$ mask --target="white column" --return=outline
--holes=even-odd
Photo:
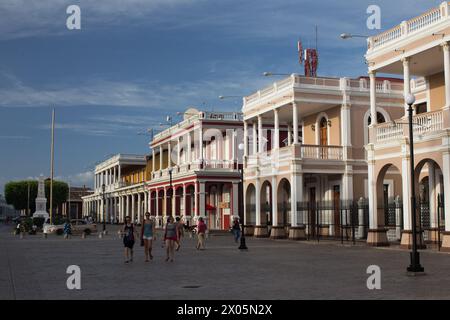
[[[137,196],[137,200],[138,204],[137,202],[138,208],[137,212],[138,218],[138,222],[141,222],[141,215],[142,202],[141,193],[139,192]]]
[[[177,137],[177,166],[180,166],[181,164],[181,146],[180,137]]]
[[[291,124],[288,124],[287,128],[288,132],[288,143],[286,143],[290,146],[292,143],[292,129]]]
[[[239,183],[237,182],[233,182],[232,185],[232,194],[233,204],[232,202],[233,217],[238,217],[239,215]]]
[[[131,214],[132,222],[134,223],[136,217],[135,212],[135,194],[131,194]]]
[[[152,149],[152,177],[153,179],[153,174],[155,171],[156,162],[155,157],[156,152],[155,151],[153,147]]]
[[[277,149],[280,147],[279,142],[279,136],[280,138],[279,131],[279,111],[278,109],[274,109],[274,136],[273,140],[274,140],[272,144],[273,144],[273,149]]]
[[[195,216],[199,216],[199,205],[198,201],[199,193],[198,183],[195,183],[194,188],[194,202],[195,212]]]
[[[186,204],[187,206],[187,188],[185,184],[183,184],[183,193],[182,198],[183,208],[183,212],[179,214],[181,214],[185,216],[186,218],[187,214],[186,209],[187,208]]]
[[[443,165],[442,169],[443,177],[444,191],[443,196],[444,194],[444,201],[445,223],[445,231],[448,232],[450,231],[450,154],[448,151],[444,151],[443,156]]]
[[[261,210],[260,195],[261,189],[260,182],[259,178],[256,178],[255,183],[255,204],[256,222],[255,220],[256,226],[260,226],[261,224]]]
[[[94,190],[98,189],[97,188],[97,174],[94,174]]]
[[[144,192],[144,209],[145,213],[148,212],[149,212],[149,207],[150,209],[149,202],[149,191],[147,190],[145,191]]]
[[[369,160],[368,163],[368,187],[369,209],[369,229],[373,230],[378,229],[379,225],[378,217],[377,196],[377,192],[376,181],[377,177],[375,175],[375,162],[372,157],[373,157],[373,150],[368,149],[368,156]],[[373,145],[368,145],[371,146]]]
[[[258,115],[258,152],[260,153],[264,152],[263,135],[262,117],[261,115]]]
[[[445,84],[445,88],[446,108],[450,108],[450,47],[448,42],[447,42],[442,45],[443,49],[444,59],[444,66]]]
[[[295,102],[292,104],[293,122],[293,134],[294,144],[298,144],[299,139],[298,128],[298,110],[297,105]]]
[[[247,121],[244,121],[244,153],[244,157],[247,157],[248,155],[248,125]]]
[[[118,180],[120,184],[121,181],[121,166],[119,163],[118,168]]]
[[[370,87],[370,106],[371,122],[371,126],[376,125],[377,123],[376,99],[376,73],[375,71],[371,71],[370,73],[369,71]]]
[[[302,172],[301,166],[297,165],[297,167],[292,175],[291,196],[291,226],[296,228],[299,224],[297,212],[297,202],[302,200],[303,198],[303,174],[298,172]]]
[[[131,216],[130,211],[130,196],[128,195],[124,196],[126,197],[126,212],[125,216]]]
[[[404,97],[411,93],[410,82],[410,71],[409,58],[403,58],[402,60],[403,64],[403,68],[404,86]],[[408,115],[408,110],[409,106],[405,103],[405,117],[409,116]]]
[[[191,163],[192,161],[192,156],[191,158],[192,151],[191,146],[192,142],[191,141],[191,136],[189,131],[187,134],[187,158],[186,156],[187,163]]]
[[[404,230],[412,230],[411,225],[411,212],[412,206],[411,206],[410,177],[409,171],[410,169],[410,161],[409,156],[403,156],[402,161],[402,190],[403,212],[403,222]]]
[[[258,151],[257,146],[258,148],[257,143],[257,123],[255,120],[253,123],[253,155],[256,155]]]
[[[117,174],[116,167],[118,166],[114,166],[113,171],[113,183],[114,185],[117,181]]]
[[[346,165],[345,170],[345,172],[342,177],[342,188],[343,190],[342,199],[347,201],[348,200],[353,200],[353,167],[350,165]]]
[[[163,148],[162,143],[159,148],[160,150],[159,154],[160,158],[160,163],[159,170],[162,170],[163,166]]]
[[[436,228],[437,226],[437,204],[436,199],[437,201],[436,183],[435,176],[436,172],[435,168],[434,163],[430,161],[430,162],[427,163],[428,168],[429,186],[429,201],[430,223],[430,227],[432,228]]]
[[[159,206],[159,191],[160,190],[156,189],[155,210],[156,210],[155,215],[158,216],[159,216],[160,209]]]
[[[278,209],[277,190],[278,190],[277,185],[276,176],[272,176],[271,182],[272,188],[271,187],[272,195],[272,224],[273,226],[277,226],[279,225],[278,218]]]
[[[167,164],[168,168],[171,168],[171,143],[169,140],[168,145],[168,153]]]
[[[342,146],[347,147],[351,146],[351,121],[350,106],[347,104],[343,104],[341,107],[341,128],[342,142]]]
[[[205,206],[206,202],[205,204],[206,197],[205,182],[200,182],[199,185],[200,188],[199,193],[199,211],[200,209],[199,215],[205,217],[206,215]]]
[[[203,145],[204,145],[203,140],[203,131],[202,126],[199,126],[198,132],[199,146],[199,159],[200,163],[202,163],[204,158],[204,154]]]

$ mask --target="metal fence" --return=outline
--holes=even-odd
[[[297,218],[299,223],[305,225],[306,229],[306,235],[308,240],[334,239],[340,240],[343,244],[346,240],[354,243],[359,239],[366,239],[369,225],[369,213],[367,201],[361,199],[360,201],[346,200],[307,202],[299,202],[297,205]]]

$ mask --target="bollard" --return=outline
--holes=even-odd
[[[81,238],[84,239],[86,238],[86,233],[83,231],[81,235]]]
[[[103,232],[100,232],[98,237],[100,238],[98,239],[102,239],[103,237]]]

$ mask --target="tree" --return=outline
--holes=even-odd
[[[7,203],[13,205],[16,210],[26,210],[28,207],[28,184],[30,187],[30,196],[29,198],[30,214],[35,212],[35,200],[37,196],[38,188],[38,181],[32,180],[25,180],[21,181],[10,181],[5,186],[5,198]],[[69,189],[67,183],[53,180],[53,207],[54,209],[66,201],[67,201]],[[47,200],[47,210],[49,209],[50,199],[50,179],[45,180],[45,193]]]

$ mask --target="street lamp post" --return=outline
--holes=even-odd
[[[246,245],[245,232],[244,219],[245,211],[245,207],[242,213],[241,230],[240,245],[238,249],[241,250],[248,250],[248,248]],[[243,171],[243,167],[239,169],[240,176],[240,180],[242,191],[242,195],[244,192],[244,182]],[[242,143],[237,147],[241,150],[245,149],[244,148],[244,144]]]
[[[408,107],[409,105],[408,112],[409,135],[410,165],[410,180],[411,203],[412,225],[412,251],[410,254],[410,265],[407,269],[408,272],[419,273],[424,272],[424,268],[420,264],[420,255],[417,249],[416,209],[416,201],[414,183],[415,185],[414,158],[414,152],[413,129],[413,110],[412,106],[415,102],[415,98],[413,94],[409,94],[405,97]]]
[[[106,218],[105,220],[106,215],[105,198],[105,184],[102,184],[102,193],[103,209],[103,233],[105,233],[106,227]]]

